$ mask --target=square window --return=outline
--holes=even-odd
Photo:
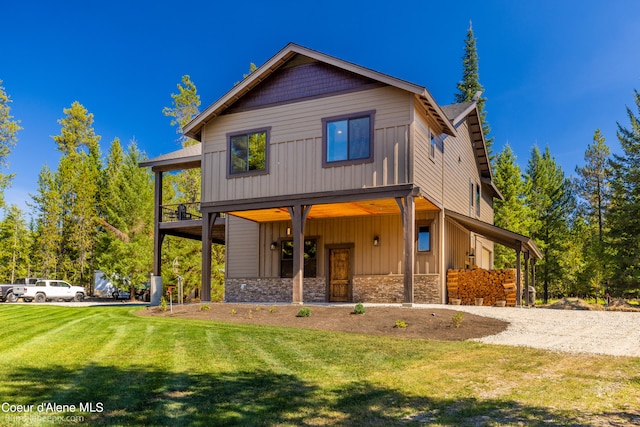
[[[349,115],[322,119],[323,129],[323,166],[329,166],[348,163],[351,164],[372,161],[373,143],[373,119],[375,111],[370,111]]]
[[[243,175],[267,172],[268,158],[269,134],[270,128],[264,129],[228,134],[229,164],[228,175]]]
[[[418,226],[418,251],[422,252],[426,252],[431,250],[431,243],[430,226]]]

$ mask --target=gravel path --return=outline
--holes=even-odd
[[[563,352],[599,354],[622,356],[640,357],[640,312],[591,311],[573,310],[560,310],[536,308],[510,308],[466,306],[447,306],[447,308],[483,316],[496,318],[510,322],[509,327],[503,333],[474,340],[485,343],[518,346],[524,346]],[[434,304],[423,307],[436,307]]]

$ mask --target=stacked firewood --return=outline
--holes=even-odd
[[[462,305],[472,305],[476,304],[476,299],[482,298],[482,305],[489,306],[499,304],[499,301],[504,301],[507,306],[516,306],[516,270],[511,269],[503,270],[488,270],[477,268],[469,270],[448,270],[447,275],[447,286],[449,303],[456,299],[460,299]]]

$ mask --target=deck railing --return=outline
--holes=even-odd
[[[161,205],[161,217],[160,222],[173,222],[189,220],[196,220],[203,219],[199,209],[200,205],[199,203],[182,203],[180,204],[175,204]]]

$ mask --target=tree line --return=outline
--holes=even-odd
[[[147,158],[132,139],[125,148],[117,137],[111,142],[106,157],[100,151],[100,136],[94,132],[94,116],[80,102],[74,102],[58,121],[60,132],[52,138],[61,157],[54,170],[45,164],[40,171],[36,191],[27,204],[31,210],[30,217],[16,205],[8,206],[0,199],[5,214],[0,223],[0,282],[12,283],[17,277],[42,277],[63,279],[92,289],[95,270],[100,270],[121,287],[132,291],[148,282],[153,260],[154,204],[153,175],[149,169],[137,166]],[[200,287],[200,242],[166,236],[163,246],[163,265],[172,267],[163,269],[164,283],[175,283],[178,275],[183,277],[187,292]],[[166,176],[163,182],[164,199],[168,204],[191,203],[199,201],[200,181],[198,170],[188,170]],[[199,97],[189,76],[184,76],[176,94],[172,94],[173,106],[162,110],[179,129],[198,113]],[[6,166],[6,160],[16,142],[21,123],[10,115],[10,99],[0,82],[0,166]],[[221,297],[223,254],[224,248],[214,245],[214,280],[217,299]],[[12,175],[0,174],[0,195],[10,184]],[[180,142],[183,146],[195,143],[181,136]]]

